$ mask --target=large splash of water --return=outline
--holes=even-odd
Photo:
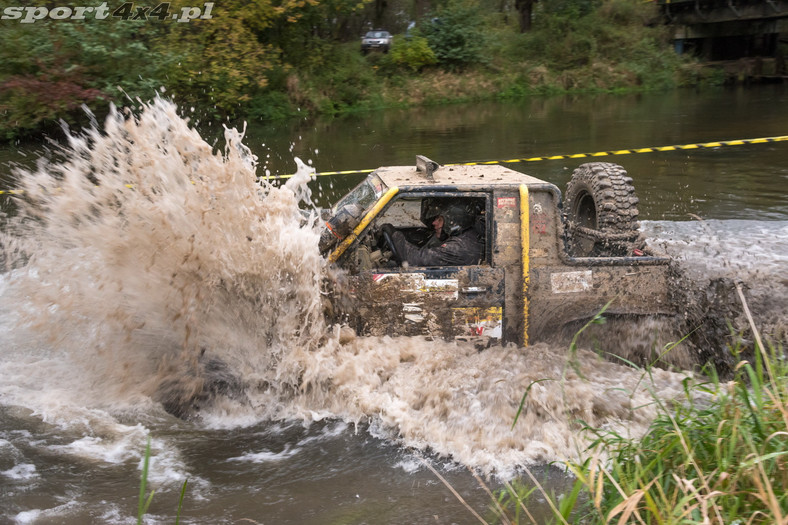
[[[40,165],[35,172],[21,174],[20,183],[25,195],[3,238],[7,265],[15,269],[9,278],[6,304],[15,304],[20,320],[66,358],[82,363],[104,399],[109,393],[125,398],[130,391],[151,395],[167,377],[194,375],[193,390],[202,388],[196,363],[204,352],[218,353],[227,359],[255,362],[268,369],[292,346],[307,349],[315,345],[323,333],[319,288],[323,262],[316,250],[314,230],[302,226],[297,193],[288,185],[280,189],[255,179],[253,160],[236,130],[227,129],[225,151],[217,154],[177,113],[174,105],[158,99],[134,116],[112,111],[102,131],[93,129],[80,136],[70,135],[63,162]]]
[[[576,457],[585,445],[577,421],[638,436],[653,416],[652,393],[669,398],[682,392],[681,376],[658,370],[648,386],[637,371],[602,360],[590,352],[579,352],[576,366],[569,366],[564,347],[492,348],[480,353],[473,346],[414,338],[363,338],[324,322],[321,284],[329,268],[318,252],[318,235],[306,185],[312,172],[301,164],[297,175],[281,188],[255,178],[255,159],[243,145],[240,131],[226,129],[224,151],[214,151],[168,101],[156,100],[135,111],[111,111],[103,128],[70,136],[58,162],[41,163],[36,170],[17,173],[22,194],[16,216],[7,219],[0,241],[7,272],[0,277],[2,346],[0,395],[5,405],[27,407],[49,420],[69,424],[67,413],[151,411],[162,405],[178,415],[200,414],[199,425],[224,426],[284,418],[337,418],[368,425],[377,434],[416,449],[431,451],[485,471],[509,472],[521,465]],[[511,426],[525,391],[529,391],[518,424]],[[89,417],[82,424],[97,432]]]

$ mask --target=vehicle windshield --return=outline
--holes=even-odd
[[[350,192],[332,207],[332,215],[336,215],[338,211],[343,208],[355,205],[365,211],[377,201],[387,188],[387,187],[379,177],[374,173],[369,175],[366,179],[359,184]]]
[[[381,31],[371,31],[366,34],[366,38],[385,38],[388,34],[387,32]]]

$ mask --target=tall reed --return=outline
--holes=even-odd
[[[561,498],[524,486],[508,485],[499,495],[494,512],[501,523],[521,523],[522,516],[531,516],[527,511],[528,502],[536,494],[553,502],[553,523],[625,524],[751,524],[788,525],[788,363],[781,348],[772,344],[765,348],[741,297],[756,343],[751,361],[745,360],[740,347],[732,350],[739,360],[732,380],[723,382],[712,369],[706,370],[707,381],[695,383],[685,381],[683,398],[667,404],[654,393],[652,397],[660,412],[642,439],[632,440],[610,431],[584,427],[595,437],[582,462],[567,461],[565,466],[576,478],[573,490]],[[645,384],[651,374],[647,367],[643,371]],[[508,503],[508,512],[501,517],[502,504]]]
[[[151,491],[146,498],[146,490],[149,472],[151,452],[150,447],[150,437],[149,435],[143,459],[143,463],[140,481],[140,487],[138,501],[137,525],[143,524],[143,516],[147,513],[154,496],[155,490]],[[181,490],[179,499],[175,521],[175,525],[179,525],[183,505],[183,501],[185,496],[188,480],[184,480]]]

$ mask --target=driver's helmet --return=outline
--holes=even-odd
[[[444,206],[440,214],[444,219],[444,229],[450,236],[457,235],[472,227],[476,220],[477,208],[472,202],[455,201],[451,201]]]
[[[437,216],[442,215],[442,202],[440,199],[428,198],[422,201],[420,220],[428,229],[432,229],[432,223]]]

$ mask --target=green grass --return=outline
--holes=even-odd
[[[576,479],[573,489],[560,497],[548,493],[532,478],[536,488],[524,484],[508,485],[498,495],[493,509],[500,523],[536,523],[528,511],[528,502],[538,496],[547,499],[553,514],[553,523],[624,524],[788,524],[788,366],[782,349],[762,342],[739,290],[755,341],[755,351],[750,362],[744,359],[740,348],[732,349],[739,359],[733,380],[723,382],[710,368],[705,382],[692,383],[685,381],[684,398],[668,405],[654,393],[653,400],[659,407],[659,414],[642,439],[632,440],[610,431],[585,427],[595,438],[582,461],[564,463]],[[651,376],[647,367],[643,371],[644,381]]]
[[[139,493],[138,504],[137,525],[141,525],[144,514],[146,513],[152,501],[155,491],[152,491],[146,498],[146,493],[147,479],[149,470],[150,454],[150,437],[148,437],[143,463]]]
[[[148,438],[143,461],[143,466],[141,474],[138,502],[137,525],[143,524],[143,517],[147,512],[153,499],[155,491],[151,491],[146,497],[146,491],[150,462],[150,435]],[[188,480],[185,479],[181,489],[175,522],[175,525],[179,525],[184,498],[186,491]]]

